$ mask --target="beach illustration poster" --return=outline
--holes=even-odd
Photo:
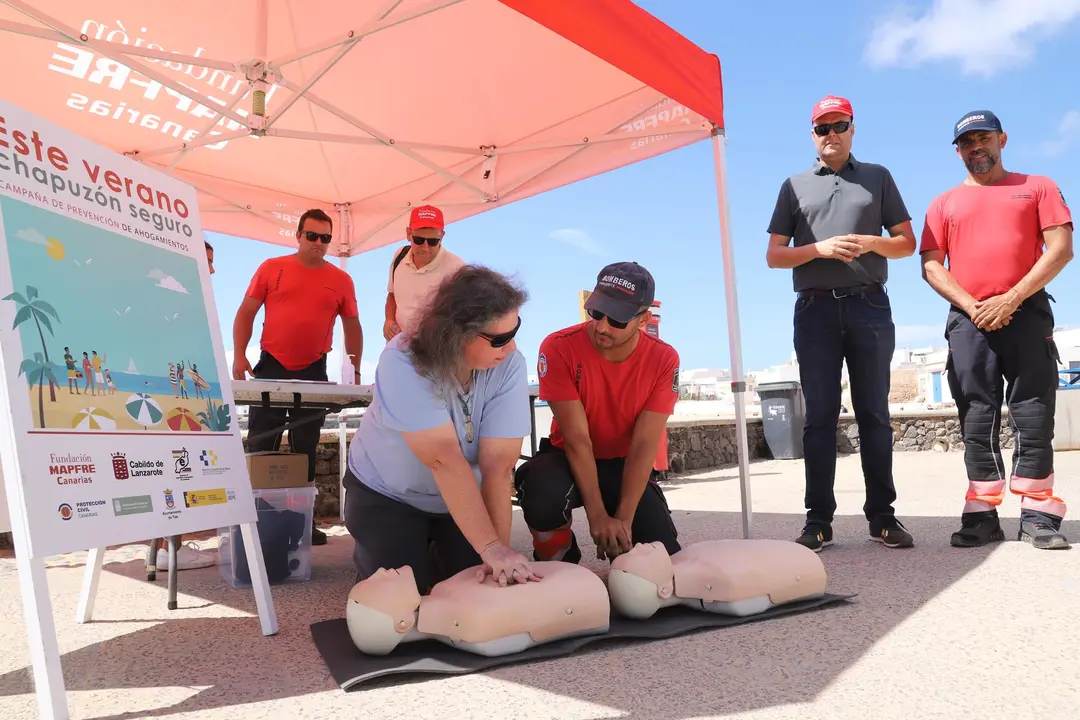
[[[14,322],[23,350],[18,374],[25,379],[37,430],[85,431],[228,432],[233,422],[230,405],[223,400],[197,261],[191,257],[75,220],[18,200],[0,197],[0,206],[13,291],[0,299],[15,306]]]

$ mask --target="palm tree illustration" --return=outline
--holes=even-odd
[[[54,336],[50,315],[58,323],[60,322],[56,310],[48,303],[38,297],[38,291],[35,287],[27,285],[24,293],[13,292],[2,299],[14,301],[19,308],[14,320],[13,329],[17,328],[24,322],[32,318],[38,331],[46,364],[50,363],[42,326]],[[48,374],[51,403],[56,401],[55,388],[57,383],[51,370]]]
[[[25,375],[31,387],[37,383],[39,390],[38,404],[39,416],[39,424],[41,428],[46,428],[43,396],[44,383],[47,379],[51,387],[57,382],[50,363],[43,358],[43,354],[34,352],[34,359],[24,359],[19,368],[19,375]]]

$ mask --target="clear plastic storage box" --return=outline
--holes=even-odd
[[[263,556],[270,585],[308,581],[311,577],[311,541],[314,507],[317,490],[314,486],[304,487],[253,490],[258,516],[258,527]],[[219,567],[223,578],[234,588],[250,588],[252,584],[240,525],[220,529]]]

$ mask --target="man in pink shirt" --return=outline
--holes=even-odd
[[[996,509],[1004,501],[1006,479],[1012,493],[1021,496],[1021,521],[1018,538],[1038,548],[1055,549],[1070,547],[1060,528],[1067,506],[1054,493],[1054,422],[1059,356],[1053,336],[1055,323],[1046,286],[1072,258],[1072,215],[1058,186],[1047,177],[1006,171],[1000,159],[1009,139],[996,115],[986,109],[967,113],[954,125],[955,150],[969,171],[965,181],[935,198],[927,212],[921,247],[923,277],[934,290],[951,304],[945,329],[949,347],[947,377],[958,411],[964,445],[968,487],[959,530],[951,536],[952,546],[975,547],[1005,540]],[[1007,403],[1015,440],[1012,465],[1004,464],[999,442],[1003,399]]]
[[[385,310],[384,338],[388,341],[401,332],[413,329],[419,321],[420,315],[440,283],[464,265],[463,260],[445,248],[443,244],[445,233],[443,212],[430,204],[412,209],[406,235],[410,244],[396,251],[390,272]]]

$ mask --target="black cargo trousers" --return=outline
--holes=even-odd
[[[1047,292],[1039,290],[1020,305],[1008,325],[991,332],[980,330],[964,312],[953,306],[948,315],[945,334],[948,341],[947,380],[957,406],[964,445],[964,458],[969,482],[964,513],[994,510],[1004,500],[1006,479],[1013,494],[1021,495],[1021,516],[1023,520],[1047,519],[1058,527],[1067,510],[1064,502],[1053,495],[1054,471],[1053,435],[1059,356],[1053,336],[1054,318]],[[1012,467],[1004,465],[1000,444],[1002,402],[1007,403],[1014,444]]]

